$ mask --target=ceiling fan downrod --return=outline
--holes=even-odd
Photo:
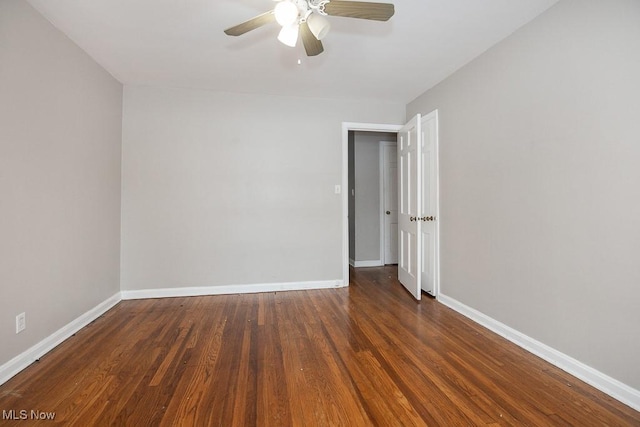
[[[327,16],[327,14],[325,11],[325,6],[331,1],[329,0],[307,0],[308,7],[314,11],[322,15]]]

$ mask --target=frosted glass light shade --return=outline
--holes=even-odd
[[[274,12],[276,20],[282,27],[291,26],[296,22],[299,13],[298,8],[295,4],[287,0],[283,0],[278,3],[275,7]]]
[[[330,29],[330,24],[327,19],[320,15],[312,13],[307,19],[308,26],[311,31],[316,38],[316,39],[320,40],[326,36]]]
[[[282,43],[290,47],[295,47],[297,43],[299,32],[299,25],[295,24],[296,25],[285,26],[282,28],[278,36],[278,40]]]

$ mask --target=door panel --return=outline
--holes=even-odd
[[[422,145],[421,116],[417,115],[399,131],[397,148],[398,152],[399,176],[399,208],[398,219],[399,229],[398,278],[405,288],[417,299],[421,299],[421,246],[418,242],[421,230],[419,218],[421,203],[421,187],[420,164]]]
[[[421,251],[422,255],[421,270],[421,289],[433,295],[434,291],[435,278],[434,274],[435,268],[435,236],[428,228],[423,225],[423,229],[421,235]]]

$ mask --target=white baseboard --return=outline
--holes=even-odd
[[[300,290],[305,290],[335,288],[344,287],[345,285],[343,280],[330,280],[326,281],[291,282],[281,283],[254,284],[240,285],[232,285],[197,287],[166,288],[135,290],[124,290],[121,292],[123,300],[155,298],[181,297],[232,294],[272,292]]]
[[[119,292],[88,311],[35,345],[4,364],[0,368],[0,385],[4,383],[47,353],[71,336],[106,312],[122,300]]]
[[[532,353],[625,404],[636,410],[640,410],[640,391],[633,388],[593,368],[510,327],[446,295],[439,294],[438,301],[503,337],[524,349]]]
[[[363,267],[379,267],[384,265],[384,263],[380,260],[368,260],[364,261],[353,261],[353,262],[352,266],[356,268]]]

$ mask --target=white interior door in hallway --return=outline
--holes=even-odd
[[[437,176],[438,123],[437,110],[425,116],[416,115],[398,132],[398,166],[399,188],[398,216],[399,230],[398,255],[398,278],[403,285],[416,299],[420,300],[422,290],[436,296],[438,292],[439,237],[438,226],[438,187]]]
[[[383,216],[382,227],[383,232],[384,264],[398,264],[398,181],[397,142],[392,142],[380,141],[381,176],[382,183],[381,188],[381,195]]]

